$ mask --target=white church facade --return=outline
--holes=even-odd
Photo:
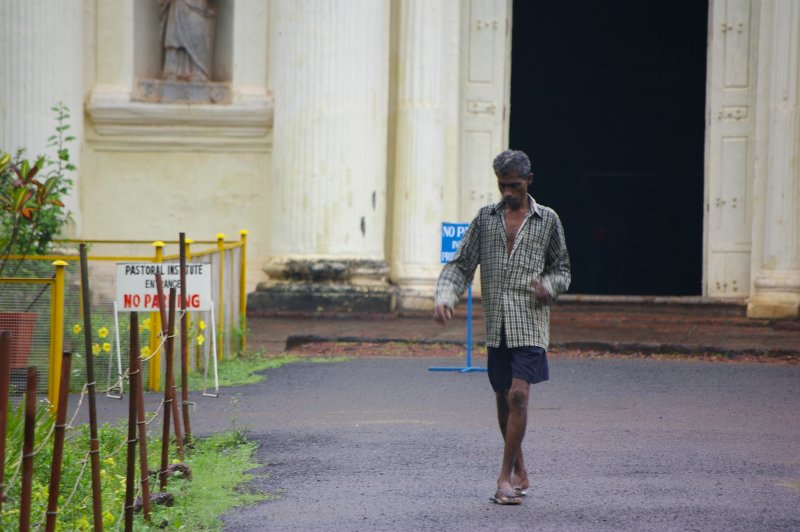
[[[0,65],[0,146],[9,152],[21,145],[40,153],[53,127],[52,105],[61,100],[71,109],[78,174],[70,201],[76,238],[158,238],[183,231],[191,236],[248,230],[249,299],[252,310],[337,310],[372,312],[428,308],[439,271],[441,222],[468,222],[482,205],[499,199],[490,164],[497,152],[529,142],[511,124],[522,121],[523,98],[538,94],[513,75],[552,62],[566,68],[576,64],[570,55],[593,46],[570,32],[570,11],[556,13],[565,24],[550,28],[552,47],[520,48],[537,24],[537,0],[183,0],[189,9],[208,9],[212,35],[207,77],[182,84],[164,75],[164,4],[154,0],[0,0]],[[739,301],[753,318],[797,318],[800,311],[800,2],[793,0],[707,0],[693,24],[700,25],[699,46],[692,56],[701,66],[693,101],[699,102],[691,141],[698,151],[692,169],[675,168],[675,176],[691,175],[697,191],[693,254],[667,253],[660,262],[691,262],[688,284],[666,288],[655,280],[640,291]],[[561,212],[576,272],[589,278],[593,250],[620,236],[621,248],[630,248],[635,224],[615,218],[599,225],[587,219],[586,245],[578,225],[571,235],[567,204]],[[628,110],[644,138],[675,112],[664,102],[649,101]],[[581,166],[581,183],[601,188],[612,173],[596,158]],[[578,101],[614,81],[598,78],[597,85],[555,87],[556,77],[546,80],[555,97],[561,92]],[[556,145],[584,123],[552,124],[530,121]],[[636,191],[636,174],[616,167],[614,186]],[[664,212],[681,215],[681,197],[664,187]],[[578,292],[614,294],[615,286],[583,281]],[[642,62],[642,74],[680,86],[653,64]],[[551,153],[536,154],[536,144],[530,147],[536,179],[545,182],[549,175],[536,166]],[[679,43],[684,38],[679,21],[664,26]],[[661,167],[652,166],[648,179],[674,179]],[[606,96],[610,106],[631,83]],[[573,190],[565,183],[560,193],[566,203]],[[630,42],[631,54],[650,45]],[[578,141],[569,145],[571,153],[585,151]],[[553,112],[540,101],[537,113]],[[601,197],[587,187],[588,201]]]

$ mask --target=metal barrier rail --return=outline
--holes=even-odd
[[[62,260],[57,260],[52,263],[55,269],[53,278],[10,278],[0,277],[0,284],[36,284],[49,285],[51,294],[50,303],[50,339],[48,353],[48,397],[53,411],[57,410],[59,393],[59,382],[61,371],[61,357],[64,341],[64,309],[65,287],[65,268],[68,263]],[[16,339],[12,338],[12,343]]]
[[[238,350],[246,350],[246,260],[247,230],[239,230],[239,241],[226,241],[223,233],[216,234],[216,240],[185,240],[185,251],[187,263],[193,258],[208,257],[218,260],[217,285],[217,299],[214,303],[219,310],[215,313],[219,332],[218,345],[218,357],[221,361],[225,353],[231,349],[230,340],[234,337],[233,327],[239,326]],[[49,365],[50,363],[48,394],[53,408],[57,408],[58,378],[60,374],[60,355],[64,342],[64,269],[69,263],[78,262],[81,257],[77,254],[58,255],[10,256],[10,260],[41,261],[55,261],[56,271],[54,279],[10,278],[0,278],[0,282],[21,283],[52,283],[51,303],[59,300],[59,309],[51,308],[51,335]],[[179,260],[179,254],[164,254],[164,246],[179,244],[179,240],[152,241],[148,240],[78,239],[59,239],[54,242],[65,244],[152,245],[155,253],[147,255],[96,255],[88,257],[89,261],[112,262],[162,262]],[[150,389],[157,391],[161,389],[161,358],[159,353],[149,361],[148,382]],[[152,323],[156,324],[149,342],[157,344],[161,326],[158,311],[151,314]],[[231,254],[231,272],[226,272],[226,255],[239,249],[238,268],[232,268],[236,265]],[[192,245],[212,245],[211,249],[191,250]],[[157,345],[151,345],[151,350],[156,351]],[[226,320],[230,325],[226,331]]]

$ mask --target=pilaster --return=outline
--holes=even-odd
[[[333,0],[322,3],[311,0],[276,0],[270,4],[269,78],[274,95],[273,168],[267,229],[269,261],[263,266],[270,279],[251,298],[251,303],[291,308],[313,295],[320,302],[319,309],[330,310],[325,291],[360,290],[367,284],[372,292],[384,291],[387,304],[393,304],[386,280],[385,233],[386,199],[390,4],[388,0]]]
[[[761,49],[760,96],[758,118],[763,138],[757,147],[757,185],[762,203],[753,239],[762,241],[754,255],[755,271],[752,294],[748,307],[748,316],[759,318],[797,318],[800,311],[800,202],[800,4],[791,0],[775,0],[763,3],[762,32],[769,39]]]
[[[396,144],[393,201],[392,262],[392,280],[400,286],[399,303],[402,308],[429,307],[431,296],[440,268],[439,260],[441,225],[444,211],[445,153],[445,110],[443,106],[444,62],[444,48],[442,40],[443,7],[440,2],[431,3],[420,0],[409,0],[399,5],[398,83]]]
[[[13,1],[3,0],[0,4],[0,73],[0,146],[11,153],[24,146],[30,159],[45,153],[52,159],[57,159],[56,148],[47,146],[49,136],[55,133],[56,116],[51,108],[62,101],[70,111],[68,135],[76,137],[77,141],[67,144],[73,162],[80,168],[81,143],[83,127],[83,50],[82,46],[83,2],[76,0],[53,2],[42,0]],[[75,185],[65,202],[77,225],[80,221],[77,196],[78,178],[73,174]]]

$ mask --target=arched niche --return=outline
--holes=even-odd
[[[159,0],[142,0],[133,3],[134,31],[134,40],[133,61],[135,81],[132,100],[153,103],[203,103],[226,104],[231,102],[231,84],[233,69],[234,0],[207,0],[207,8],[215,15],[210,19],[213,30],[213,40],[208,80],[197,81],[175,80],[166,79],[163,73],[164,61],[164,49],[162,39],[162,11],[169,7]],[[194,0],[194,5],[203,4],[202,0]]]

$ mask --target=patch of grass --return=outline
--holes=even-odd
[[[265,495],[246,491],[241,489],[253,476],[247,472],[259,466],[254,459],[256,443],[247,440],[243,431],[234,429],[205,439],[196,440],[187,451],[183,462],[191,469],[192,479],[181,478],[177,473],[169,478],[167,489],[174,497],[174,507],[153,506],[152,521],[146,524],[141,511],[134,516],[134,530],[221,530],[220,515],[235,507],[248,505],[264,499]],[[58,511],[58,528],[67,531],[92,530],[92,497],[90,469],[88,465],[89,433],[87,424],[67,431],[65,443]],[[123,516],[126,487],[126,449],[127,427],[124,419],[114,424],[104,424],[99,431],[100,446],[103,524],[106,529],[118,529]],[[5,464],[6,496],[0,521],[0,530],[17,530],[20,515],[21,479],[18,473],[21,435],[12,430]],[[53,460],[51,441],[37,445],[32,486],[31,524],[37,526],[44,523],[49,491],[50,464]],[[154,426],[148,439],[148,465],[151,472],[160,468],[160,438],[152,436],[159,428]],[[45,435],[54,423],[47,404],[39,403],[37,434]],[[21,413],[11,408],[9,417],[15,426]],[[157,476],[153,475],[150,483],[152,494],[158,490]],[[135,485],[140,487],[138,450]],[[175,463],[175,449],[173,445],[169,452]]]
[[[184,462],[192,471],[192,480],[181,478],[179,474],[170,477],[167,489],[175,498],[175,507],[153,506],[152,522],[146,524],[141,513],[135,514],[134,529],[139,530],[219,530],[222,526],[220,516],[233,508],[249,505],[272,496],[248,491],[244,485],[254,476],[248,472],[260,465],[253,460],[257,443],[248,441],[243,430],[237,427],[234,415],[233,430],[195,441],[187,450]],[[67,430],[59,502],[58,526],[62,530],[90,530],[92,517],[91,482],[88,464],[89,432],[87,424]],[[119,528],[124,506],[127,426],[124,419],[116,423],[103,425],[100,430],[101,475],[104,525],[108,529]],[[266,357],[260,352],[229,357],[220,364],[220,386],[236,386],[262,380],[265,376],[258,372],[296,362],[344,362],[348,357],[312,357],[293,356]],[[23,412],[21,408],[9,408],[9,444],[6,450],[5,477],[8,484],[3,511],[0,521],[0,530],[15,530],[19,520],[20,479],[18,473],[20,457]],[[32,521],[35,525],[44,522],[49,480],[49,465],[52,461],[52,443],[39,442],[34,467]],[[153,471],[159,468],[161,444],[158,437],[159,427],[153,425],[148,440],[149,469]],[[46,404],[39,404],[37,435],[41,439],[54,424]],[[203,380],[202,374],[192,374],[189,379],[194,389],[201,389]],[[157,476],[151,477],[151,492],[157,492]],[[173,462],[177,461],[174,446],[169,450]],[[140,486],[139,471],[137,463],[136,485]]]
[[[198,530],[220,530],[222,526],[219,516],[234,508],[253,504],[266,498],[265,494],[249,492],[240,488],[254,476],[248,472],[259,465],[252,459],[257,443],[248,441],[240,430],[214,434],[209,438],[196,441],[185,461],[192,471],[192,480],[170,477],[167,490],[175,496],[175,506],[171,508],[154,507],[152,525],[146,526],[141,517],[137,516],[137,530],[161,529],[166,525],[167,529]]]
[[[291,363],[300,362],[312,362],[316,363],[339,362],[349,360],[349,357],[303,357],[291,355],[285,355],[274,357],[265,356],[262,351],[251,353],[246,353],[229,356],[221,361],[218,366],[219,382],[219,387],[226,387],[241,386],[262,381],[266,376],[260,373],[267,369],[275,369]],[[189,374],[189,383],[190,389],[195,391],[204,389],[205,378],[202,371]],[[210,368],[207,387],[213,388],[213,373]]]

